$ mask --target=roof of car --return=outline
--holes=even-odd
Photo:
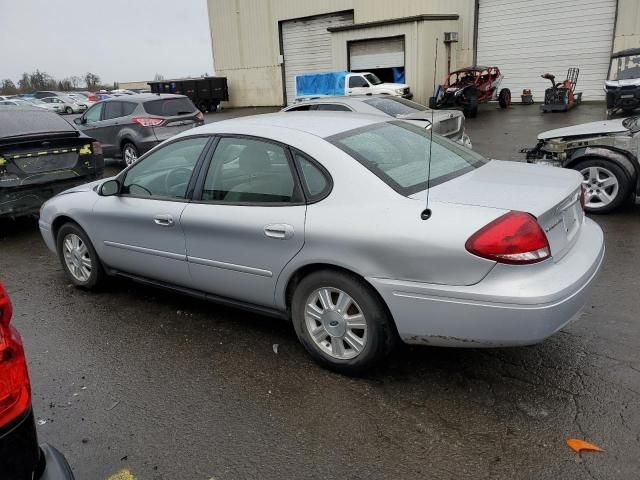
[[[136,94],[129,94],[131,95],[124,94],[120,96],[112,96],[102,101],[104,102],[117,101],[131,100],[141,102],[161,99],[180,98],[189,98],[184,95],[174,94],[165,94],[143,93]],[[105,95],[111,95],[110,93]]]
[[[186,131],[193,133],[217,133],[223,131],[229,134],[232,126],[250,126],[273,127],[303,132],[323,138],[366,126],[391,120],[387,117],[347,112],[306,112],[281,112],[270,114],[264,114],[238,118],[207,124],[196,129]]]
[[[372,95],[350,95],[348,96],[321,96],[313,97],[311,96],[307,98],[303,97],[299,102],[289,105],[288,107],[293,107],[300,104],[309,103],[328,102],[326,101],[332,102],[351,103],[356,102],[360,103],[364,101],[372,98]],[[391,99],[396,98],[391,96],[383,96],[379,95],[381,96],[376,96],[376,98],[380,97],[386,99]]]

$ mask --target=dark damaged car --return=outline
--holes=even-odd
[[[574,169],[582,173],[585,210],[591,213],[608,213],[620,207],[631,199],[640,200],[640,164],[638,160],[640,153],[640,115],[627,118],[592,122],[543,132],[538,135],[538,144],[533,148],[523,149],[528,162]]]
[[[100,143],[79,131],[72,125],[56,114],[45,110],[32,108],[0,107],[0,217],[18,217],[37,213],[44,201],[69,188],[101,178],[104,168],[104,160]]]

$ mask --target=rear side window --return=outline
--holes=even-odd
[[[287,112],[296,111],[307,111],[311,110],[312,105],[302,105],[300,106],[288,109]]]
[[[183,97],[185,98],[167,98],[150,101],[144,103],[144,109],[148,114],[158,116],[174,116],[193,113],[196,111],[196,108],[189,98]]]

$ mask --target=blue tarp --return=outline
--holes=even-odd
[[[392,69],[393,75],[393,79],[394,83],[398,83],[403,84],[405,83],[405,74],[404,67],[393,67]]]
[[[344,71],[331,72],[297,75],[295,79],[296,81],[296,96],[327,95],[345,95],[345,79],[348,72]]]

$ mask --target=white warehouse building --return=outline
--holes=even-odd
[[[550,82],[539,77],[548,71],[563,80],[569,67],[578,67],[580,71],[577,91],[583,91],[583,100],[600,100],[604,98],[603,84],[608,71],[610,54],[614,51],[640,46],[640,0],[277,0],[208,0],[210,26],[216,75],[227,76],[230,94],[229,106],[275,106],[290,103],[294,97],[294,75],[335,70],[372,71],[385,81],[404,79],[411,87],[417,101],[425,104],[433,93],[434,73],[436,83],[442,83],[449,65],[451,70],[472,65],[499,66],[504,76],[503,87],[509,87],[515,97],[525,88],[532,89],[535,100],[540,101]],[[444,42],[457,36],[457,42]]]

